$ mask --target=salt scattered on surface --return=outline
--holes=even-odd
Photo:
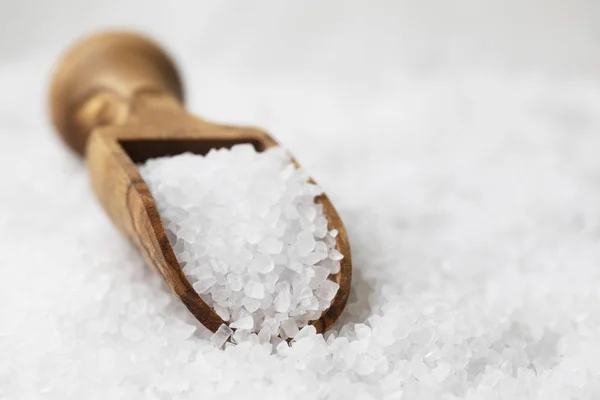
[[[301,170],[295,168],[286,152],[280,148],[274,148],[258,154],[250,144],[240,144],[228,149],[213,149],[206,156],[187,154],[148,160],[139,170],[148,184],[155,200],[173,247],[186,275],[198,293],[226,321],[235,321],[231,326],[238,329],[258,330],[261,339],[268,341],[274,336],[288,337],[298,329],[290,328],[288,318],[300,328],[317,319],[330,305],[340,286],[326,278],[340,269],[339,263],[343,256],[335,247],[336,232],[330,232],[327,240],[327,221],[320,204],[315,203],[315,197],[322,192],[313,184],[307,181],[307,175]]]
[[[324,82],[272,89],[266,84],[254,87],[275,108],[270,123],[285,128],[294,123],[292,134],[281,128],[278,135],[328,188],[348,230],[353,248],[354,271],[351,298],[340,320],[330,332],[276,345],[262,342],[258,336],[239,329],[221,351],[210,344],[211,333],[198,323],[107,219],[90,190],[87,170],[51,133],[41,115],[32,119],[39,93],[24,95],[40,71],[25,73],[27,65],[19,64],[0,70],[0,101],[7,112],[0,119],[0,163],[5,190],[0,193],[0,270],[0,398],[9,400],[122,399],[330,399],[537,400],[596,399],[600,389],[600,265],[600,184],[597,176],[600,169],[600,81],[591,75],[583,79],[520,75],[461,69],[455,77],[450,71],[414,69],[420,72],[365,91],[369,101],[338,97]],[[223,79],[207,98],[224,93],[238,94],[243,88],[234,81],[228,92]],[[224,118],[235,113],[228,98],[220,107]],[[245,101],[242,112],[259,113],[264,102],[251,111]],[[134,341],[130,327],[144,334]]]

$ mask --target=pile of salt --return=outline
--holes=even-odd
[[[330,275],[339,272],[342,255],[335,247],[337,230],[328,231],[328,224],[321,205],[314,201],[321,192],[317,186],[307,181],[308,176],[300,169],[295,168],[286,152],[278,147],[258,154],[251,145],[237,145],[229,149],[212,150],[205,156],[186,154],[149,160],[139,168],[155,199],[172,245],[187,277],[199,294],[231,328],[258,332],[262,341],[272,341],[275,337],[290,338],[329,307],[339,288],[338,284],[327,279]],[[223,327],[214,336],[213,343],[219,347],[232,334]]]

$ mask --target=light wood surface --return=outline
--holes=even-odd
[[[159,46],[146,38],[132,33],[116,32],[91,36],[75,44],[60,61],[54,75],[50,95],[51,114],[55,126],[67,145],[86,158],[94,191],[104,209],[118,228],[137,246],[148,265],[162,276],[173,291],[200,322],[214,332],[224,322],[197,294],[183,273],[167,237],[153,198],[135,165],[153,157],[178,154],[187,151],[203,155],[214,147],[229,147],[238,143],[252,143],[259,151],[278,144],[271,136],[259,129],[215,124],[192,116],[184,110],[182,84],[174,63]],[[344,256],[339,273],[328,277],[339,284],[340,288],[329,309],[324,312],[320,319],[312,322],[319,332],[324,332],[335,322],[345,307],[351,287],[351,255],[346,231],[339,216],[327,196],[323,195],[315,199],[322,204],[331,229],[338,229],[337,248]]]

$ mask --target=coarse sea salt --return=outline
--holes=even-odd
[[[5,189],[0,195],[0,248],[4,280],[0,279],[0,400],[129,399],[315,399],[554,400],[599,398],[600,296],[600,240],[600,191],[599,78],[557,80],[555,74],[497,74],[486,68],[465,71],[456,79],[447,74],[431,83],[407,74],[364,102],[336,97],[324,81],[318,82],[320,93],[297,86],[264,92],[296,103],[309,118],[288,118],[299,109],[286,104],[270,116],[270,123],[306,131],[308,140],[292,140],[299,154],[332,189],[352,240],[354,261],[352,290],[347,307],[330,331],[294,340],[266,343],[258,330],[236,330],[220,351],[211,344],[211,335],[143,262],[136,249],[124,241],[101,210],[89,187],[89,178],[81,163],[68,155],[45,129],[34,127],[36,107],[22,107],[13,94],[27,95],[27,82],[36,83],[22,63],[2,64],[0,87],[17,89],[0,91],[10,118],[0,118],[0,160],[5,166]],[[316,117],[328,126],[317,136],[310,135]],[[184,233],[195,241],[194,230]],[[344,141],[336,134],[343,128]]]
[[[275,148],[259,153],[249,144],[240,144],[228,149],[214,149],[204,156],[189,153],[149,160],[139,168],[154,197],[168,235],[186,275],[199,295],[235,330],[257,330],[262,341],[271,341],[274,337],[290,338],[329,307],[339,288],[338,284],[327,279],[330,274],[338,272],[343,255],[335,248],[337,231],[333,230],[327,235],[327,221],[321,205],[314,200],[321,192],[302,170],[294,167],[287,153],[282,148]],[[216,332],[213,340],[219,348],[222,344],[223,332]]]

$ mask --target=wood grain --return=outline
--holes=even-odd
[[[129,33],[106,33],[84,39],[69,50],[59,64],[54,76],[50,97],[51,112],[55,126],[69,147],[86,157],[93,189],[101,204],[114,223],[137,247],[148,265],[163,277],[173,291],[200,322],[214,333],[224,321],[199,297],[183,273],[169,242],[153,198],[135,165],[149,158],[177,154],[187,151],[205,155],[211,148],[230,147],[239,143],[251,143],[260,151],[279,144],[270,136],[260,129],[215,124],[192,116],[183,107],[183,92],[180,79],[173,62],[159,46],[144,37]],[[324,332],[335,322],[344,309],[350,292],[352,271],[351,254],[346,231],[337,212],[327,196],[323,195],[314,200],[322,204],[330,229],[338,229],[337,248],[344,256],[340,272],[328,277],[339,284],[340,288],[329,309],[324,312],[320,319],[312,322],[319,332]]]

